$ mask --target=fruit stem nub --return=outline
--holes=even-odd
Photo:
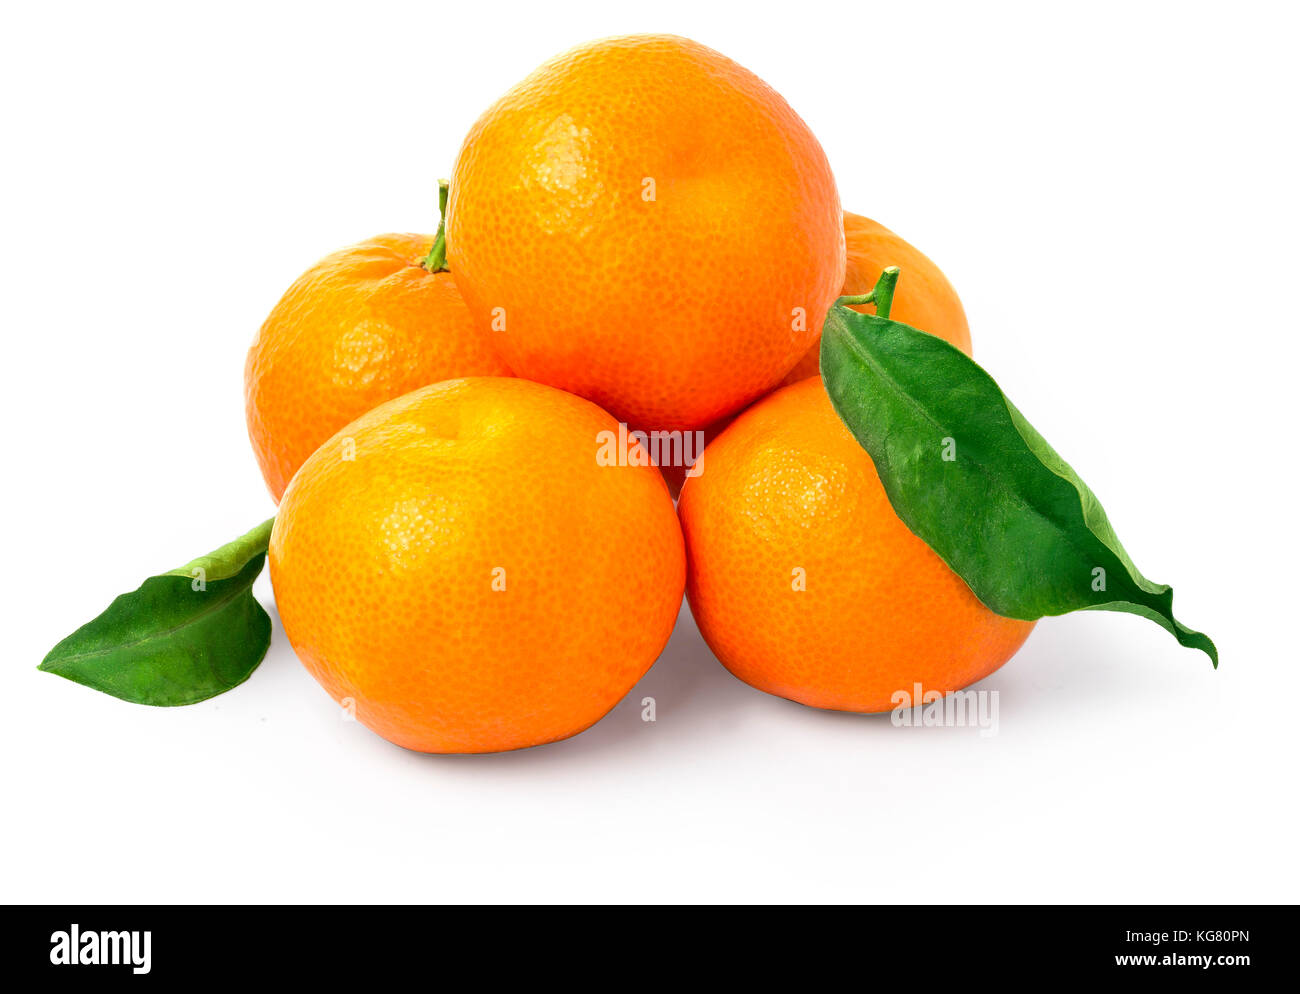
[[[864,294],[843,296],[836,301],[836,305],[849,306],[857,306],[874,303],[878,317],[889,319],[895,289],[900,273],[899,267],[891,266],[884,269],[872,290]]]
[[[449,184],[447,180],[439,180],[439,203],[440,219],[435,238],[429,253],[422,263],[423,268],[432,273],[447,271],[446,260],[446,243],[445,230],[446,208],[448,198]]]

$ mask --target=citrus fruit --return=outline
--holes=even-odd
[[[838,194],[825,154],[810,130],[779,95],[755,75],[711,49],[680,37],[644,34],[589,43],[546,63],[488,109],[465,138],[453,174],[447,226],[448,260],[471,311],[480,323],[499,330],[502,356],[517,375],[580,393],[635,427],[675,430],[701,428],[770,390],[816,341],[824,315],[843,283],[843,234]]]
[[[869,457],[838,418],[818,377],[779,390],[742,413],[705,451],[705,472],[684,483],[678,507],[689,554],[687,598],[703,637],[724,665],[742,680],[766,692],[820,708],[862,712],[890,711],[897,691],[953,692],[987,675],[1008,659],[1026,639],[1034,623],[1002,618],[981,605],[964,581],[895,515]]]
[[[940,269],[925,255],[889,229],[866,217],[844,211],[843,218],[847,259],[842,295],[858,295],[870,291],[883,270],[890,266],[899,266],[900,277],[892,305],[891,318],[944,339],[971,355],[971,339],[965,312],[955,290]],[[786,376],[782,386],[818,374],[820,339]],[[864,312],[874,312],[871,304],[854,308]]]
[[[512,378],[468,378],[435,383],[364,414],[308,458],[284,494],[269,543],[270,571],[281,622],[300,660],[335,700],[354,703],[356,718],[391,742],[426,753],[492,752],[535,745],[577,734],[608,712],[652,664],[670,635],[682,598],[685,566],[680,528],[662,478],[649,464],[602,465],[596,456],[602,432],[617,431],[615,419],[585,399],[542,385]]]
[[[381,403],[428,384],[456,376],[510,374],[508,367],[495,355],[487,336],[476,328],[449,272],[429,272],[420,264],[434,242],[431,235],[385,233],[324,257],[296,280],[269,314],[247,355],[245,370],[246,417],[250,440],[268,488],[277,502],[296,470],[317,447],[350,421]]]

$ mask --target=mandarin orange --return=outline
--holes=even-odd
[[[604,432],[617,433],[619,423],[592,403],[567,393],[518,378],[470,378],[437,383],[380,406],[349,425],[308,458],[286,491],[269,541],[270,572],[282,625],[300,660],[335,700],[354,704],[356,718],[380,735],[412,750],[443,753],[492,752],[535,745],[577,734],[611,710],[653,663],[669,637],[682,599],[685,567],[683,541],[671,499],[657,470],[630,457],[618,466],[597,459]]]
[[[463,143],[453,174],[447,226],[448,259],[470,309],[480,324],[500,331],[502,355],[516,374],[581,394],[637,428],[699,429],[770,390],[816,341],[824,314],[843,284],[844,251],[841,212],[834,178],[818,140],[780,95],[755,75],[717,52],[685,38],[641,34],[585,44],[543,65],[494,104],[475,124]]]
[[[893,709],[896,691],[955,691],[991,673],[1019,649],[1034,623],[1000,617],[982,605],[967,584],[895,515],[870,459],[836,414],[818,377],[779,390],[742,413],[706,450],[703,474],[685,481],[678,506],[688,553],[687,597],[702,636],[723,664],[740,679],[764,691],[820,708],[869,713]]]
[[[386,233],[326,256],[297,279],[268,316],[248,353],[244,372],[248,434],[268,488],[277,502],[297,469],[320,444],[355,418],[383,402],[428,384],[457,376],[511,374],[472,319],[449,272],[430,272],[421,265],[434,240],[430,235]]]
[[[890,266],[900,267],[900,278],[892,305],[891,318],[944,339],[970,355],[971,339],[966,316],[958,295],[944,274],[928,257],[892,231],[871,219],[845,211],[843,216],[846,247],[846,267],[842,295],[858,295],[870,291],[883,270]],[[785,385],[819,374],[820,338],[781,382]],[[871,304],[854,308],[864,312],[875,312]]]

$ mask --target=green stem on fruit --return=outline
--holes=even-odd
[[[445,180],[439,180],[439,203],[440,219],[436,235],[431,250],[421,265],[431,273],[447,271],[446,258],[446,241],[445,230],[446,210],[449,188],[449,183]]]
[[[891,266],[884,269],[872,290],[864,294],[844,296],[837,299],[836,304],[851,307],[874,303],[878,317],[889,319],[895,289],[900,273],[899,267]]]
[[[884,269],[873,290],[877,316],[889,319],[895,289],[900,273],[899,267],[891,266]]]

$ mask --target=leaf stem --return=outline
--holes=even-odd
[[[891,266],[884,269],[873,290],[877,316],[889,319],[895,289],[900,273],[899,267]]]
[[[448,199],[449,183],[445,180],[439,180],[439,204],[440,220],[432,247],[422,266],[431,273],[447,271],[446,260],[446,242],[445,231],[446,209]]]
[[[877,316],[889,319],[895,289],[900,273],[899,267],[891,266],[884,269],[872,290],[864,294],[843,296],[837,299],[836,305],[852,307],[875,303]]]

